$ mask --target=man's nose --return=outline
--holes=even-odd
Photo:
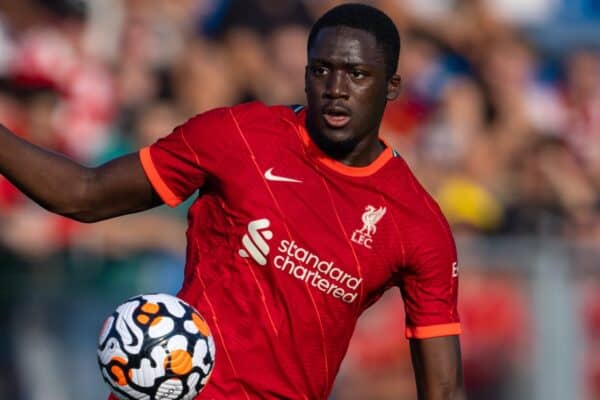
[[[344,79],[344,75],[343,71],[333,71],[328,77],[326,84],[326,89],[324,95],[329,98],[348,98],[348,88],[346,80]]]

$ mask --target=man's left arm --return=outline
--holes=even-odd
[[[418,395],[418,400],[466,400],[464,387],[459,335],[453,335],[422,339],[410,339],[411,355]]]

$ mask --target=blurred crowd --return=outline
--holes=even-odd
[[[600,56],[593,42],[582,41],[559,52],[544,52],[521,27],[552,12],[553,1],[529,1],[536,6],[510,6],[511,1],[453,0],[425,2],[390,0],[372,2],[392,15],[403,36],[400,67],[404,88],[400,101],[389,104],[381,134],[407,159],[427,188],[435,195],[453,225],[462,231],[489,234],[552,234],[594,242],[599,238],[600,136]],[[31,0],[16,2],[4,1],[0,21],[0,118],[4,124],[35,143],[61,151],[90,165],[148,144],[194,114],[216,107],[258,99],[269,104],[304,103],[303,81],[307,32],[314,18],[339,1],[293,0],[186,0],[170,1],[148,0]],[[0,210],[12,210],[21,200],[5,182],[0,193]]]
[[[404,157],[428,190],[436,197],[456,233],[462,236],[533,235],[559,237],[577,242],[581,247],[598,249],[600,241],[600,41],[583,38],[575,44],[549,46],[551,29],[536,37],[529,28],[543,25],[567,10],[559,1],[463,0],[371,0],[395,20],[403,38],[399,69],[404,84],[401,99],[388,105],[380,134]],[[340,0],[0,0],[0,122],[30,141],[65,154],[85,164],[93,166],[151,143],[194,114],[218,107],[257,99],[269,104],[303,104],[307,33],[314,19]],[[32,290],[54,284],[38,265],[56,257],[56,274],[67,273],[91,253],[101,258],[101,270],[107,261],[128,262],[137,256],[154,265],[155,273],[136,273],[139,279],[164,279],[164,265],[182,265],[186,209],[158,210],[91,225],[82,225],[44,212],[0,176],[0,249],[4,260],[16,260],[14,274],[2,284],[0,309],[18,296],[14,275],[28,282]],[[520,360],[502,358],[505,346],[527,346],[522,327],[526,325],[523,289],[504,276],[485,286],[472,276],[462,299],[475,340],[467,341],[464,352],[473,399],[502,399],[502,382]],[[372,343],[356,346],[353,359],[367,365],[379,353],[374,375],[382,377],[379,389],[369,386],[370,397],[361,391],[361,382],[376,379],[347,372],[335,394],[340,399],[383,399],[414,392],[406,346],[390,339],[379,352],[373,352]],[[385,317],[403,306],[397,300],[385,300],[380,307],[383,317],[371,316],[372,326],[400,338],[403,328]],[[600,342],[600,310],[591,306],[588,312],[593,343]],[[594,1],[572,0],[585,9],[587,17],[600,20],[600,7]],[[589,373],[600,397],[600,356]],[[87,273],[80,279],[93,285],[102,273]],[[499,362],[485,369],[478,358],[494,359]],[[24,299],[34,314],[40,304]],[[40,398],[69,398],[66,392]],[[177,291],[178,280],[172,283],[165,290]],[[6,377],[18,374],[0,366]],[[9,398],[20,399],[15,388]],[[15,359],[28,359],[26,354],[16,354]],[[55,286],[64,289],[64,279]],[[36,324],[30,319],[19,324]]]

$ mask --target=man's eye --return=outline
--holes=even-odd
[[[363,71],[355,70],[350,72],[352,73],[351,74],[352,78],[357,79],[362,79],[366,77],[366,75]]]
[[[327,69],[325,67],[319,66],[317,66],[312,68],[313,74],[317,76],[322,76],[326,74],[327,73]]]

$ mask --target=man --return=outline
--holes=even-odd
[[[197,307],[212,327],[219,359],[210,381],[199,399],[327,399],[359,315],[393,285],[401,289],[406,307],[406,335],[410,340],[419,400],[463,399],[461,360],[458,337],[460,327],[456,307],[458,274],[454,241],[439,208],[416,181],[403,159],[378,138],[378,129],[387,101],[394,100],[400,91],[400,77],[395,74],[400,44],[398,33],[392,21],[382,12],[364,5],[351,4],[333,8],[315,23],[308,40],[308,64],[305,75],[308,107],[266,106],[258,102],[215,110],[196,116],[150,147],[95,168],[87,168],[28,144],[3,129],[0,133],[0,171],[30,197],[49,210],[88,223],[165,204],[175,206],[201,188],[203,193],[190,208],[186,270],[180,297]]]

